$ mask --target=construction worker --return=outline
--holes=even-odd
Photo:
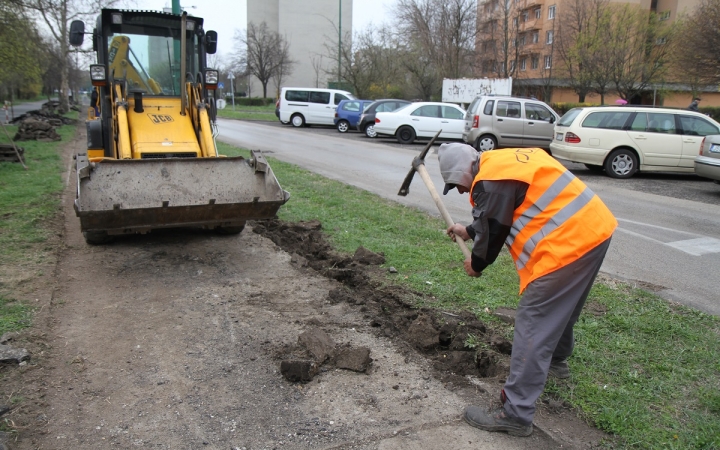
[[[606,253],[617,222],[611,212],[587,186],[543,150],[534,148],[496,150],[479,153],[469,145],[454,143],[441,145],[438,152],[441,173],[445,182],[444,194],[455,187],[461,194],[469,192],[472,207],[473,223],[467,227],[457,223],[447,229],[449,237],[474,241],[470,259],[464,261],[464,269],[469,276],[479,277],[487,266],[493,263],[505,243],[514,261],[519,275],[521,297],[516,313],[510,373],[500,394],[502,406],[493,411],[469,405],[464,412],[465,421],[475,427],[489,431],[505,431],[514,436],[527,436],[531,434],[536,401],[543,391],[548,374],[561,378],[570,377],[567,359],[572,353],[574,342],[573,329]]]

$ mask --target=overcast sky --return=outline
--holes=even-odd
[[[232,52],[232,39],[236,30],[244,30],[246,26],[246,15],[247,9],[246,0],[183,0],[180,4],[189,14],[204,18],[205,30],[215,30],[219,33],[218,54],[225,55]],[[353,31],[356,32],[365,28],[370,24],[379,25],[387,20],[391,13],[390,11],[396,0],[353,0]],[[132,9],[155,10],[161,10],[165,7],[171,7],[171,0],[144,0]]]

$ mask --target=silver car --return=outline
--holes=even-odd
[[[720,135],[708,135],[703,140],[699,155],[695,159],[695,173],[699,176],[715,180],[715,183],[720,183]]]
[[[463,141],[473,146],[479,151],[485,151],[497,148],[538,147],[549,151],[549,146],[553,139],[554,125],[559,118],[549,105],[536,99],[507,96],[497,96],[490,95],[477,97],[470,105],[465,116],[465,126],[463,134]]]

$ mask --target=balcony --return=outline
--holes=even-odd
[[[533,30],[540,30],[542,23],[542,19],[533,17],[534,15],[526,21],[519,23],[519,31],[522,32]]]

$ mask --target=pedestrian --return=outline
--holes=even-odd
[[[699,112],[699,108],[698,105],[701,100],[699,97],[695,97],[687,109],[691,111]]]
[[[531,434],[536,401],[543,391],[548,374],[562,379],[570,376],[567,360],[574,347],[573,329],[609,246],[617,221],[601,200],[581,181],[543,150],[535,148],[495,150],[479,153],[472,147],[464,144],[453,143],[440,146],[438,153],[441,174],[445,182],[444,194],[455,187],[461,194],[469,192],[473,218],[472,224],[466,227],[457,222],[446,230],[451,239],[473,240],[471,259],[464,260],[464,268],[468,276],[479,277],[487,266],[493,263],[505,243],[514,260],[519,276],[521,297],[516,314],[510,371],[500,395],[502,406],[489,410],[469,405],[464,412],[464,420],[472,426],[489,431],[505,431],[514,436],[527,436]]]
[[[95,116],[98,117],[100,116],[99,103],[99,94],[98,92],[99,88],[94,86],[91,95],[91,106],[94,110]]]

